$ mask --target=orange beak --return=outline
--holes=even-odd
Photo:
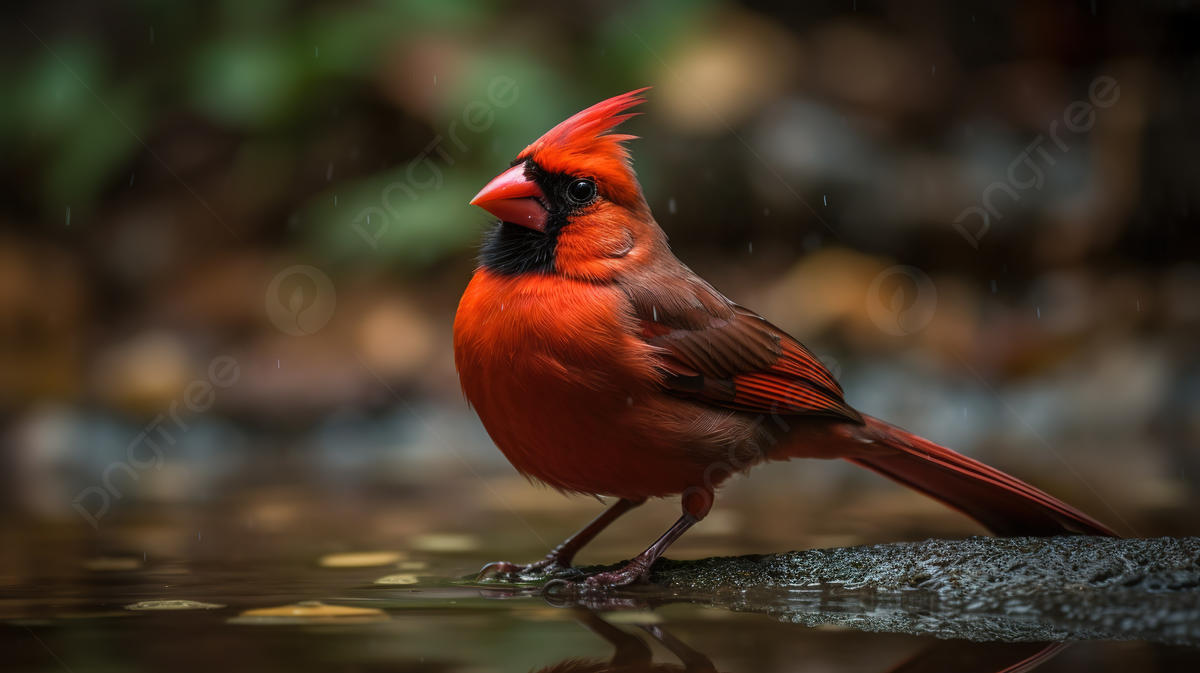
[[[548,215],[540,200],[544,195],[536,184],[525,177],[523,164],[519,164],[493,178],[469,203],[478,206],[504,221],[525,226],[540,232],[544,232]]]

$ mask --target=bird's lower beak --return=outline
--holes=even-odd
[[[470,204],[479,206],[504,221],[525,226],[538,231],[545,231],[547,212],[540,200],[544,196],[537,184],[527,179],[524,174],[524,164],[518,164],[494,178],[471,200]]]

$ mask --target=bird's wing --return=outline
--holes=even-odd
[[[641,337],[659,349],[659,367],[665,391],[731,409],[760,413],[789,415],[802,414],[829,416],[862,423],[862,416],[844,401],[842,388],[820,361],[801,343],[754,312],[733,303],[684,267],[685,273],[663,273],[622,285],[640,323]]]

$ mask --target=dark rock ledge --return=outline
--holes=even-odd
[[[941,540],[686,561],[663,560],[657,565],[650,583],[621,591],[612,597],[576,597],[577,602],[599,608],[638,604],[653,605],[684,601],[739,611],[765,612],[783,621],[809,625],[834,624],[869,631],[899,632],[984,641],[1047,641],[1093,639],[1143,639],[1200,646],[1200,538],[1117,539],[1093,537],[1033,538],[974,538],[958,541]],[[590,574],[603,568],[579,569]]]

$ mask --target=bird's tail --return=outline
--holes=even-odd
[[[1115,532],[1089,516],[1042,491],[1001,471],[869,416],[864,416],[867,425],[854,429],[857,441],[867,444],[847,459],[958,510],[977,521],[999,536],[1048,536],[1076,534],[1119,537]]]

